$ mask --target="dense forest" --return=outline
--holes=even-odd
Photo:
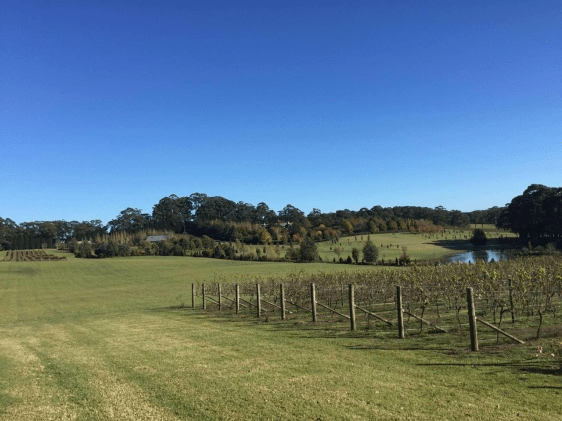
[[[505,209],[496,207],[490,209],[465,213],[457,210],[447,210],[440,206],[433,208],[410,206],[388,207],[375,206],[354,211],[346,209],[327,213],[314,209],[307,215],[299,209],[289,204],[277,212],[269,208],[267,204],[262,202],[255,206],[249,203],[237,202],[218,196],[209,196],[199,193],[181,197],[174,195],[162,198],[153,208],[151,213],[143,213],[141,209],[130,207],[121,211],[115,218],[104,225],[101,220],[67,222],[63,220],[26,222],[19,224],[8,218],[0,218],[0,249],[24,249],[46,247],[53,247],[58,243],[68,243],[72,240],[80,241],[85,240],[94,241],[102,237],[119,233],[133,234],[143,232],[171,232],[211,238],[218,241],[238,241],[250,244],[285,244],[302,241],[306,237],[316,241],[334,239],[340,236],[358,233],[374,233],[382,231],[396,231],[427,232],[436,231],[445,226],[466,226],[471,223],[496,223]]]

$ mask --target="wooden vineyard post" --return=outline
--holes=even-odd
[[[256,283],[257,304],[257,317],[259,318],[261,315],[261,302],[260,285]]]
[[[509,299],[510,309],[512,321],[513,325],[515,322],[515,317],[513,301],[513,294],[512,279],[510,278],[508,279]]]
[[[398,323],[398,327],[399,339],[403,339],[405,338],[404,329],[403,314],[402,301],[401,286],[396,286],[396,303],[397,309]]]
[[[317,321],[316,299],[315,288],[315,284],[311,282],[310,287],[311,306],[312,310],[312,319],[315,324]]]
[[[218,289],[218,305],[220,311],[222,307],[221,294],[221,287],[220,283],[217,285]]]
[[[280,293],[281,319],[284,320],[285,320],[286,316],[285,299],[284,286],[282,282],[280,285]]]
[[[354,291],[354,286],[353,284],[349,284],[349,305],[350,317],[351,329],[352,331],[356,330],[356,321],[355,312]]]
[[[478,345],[478,341],[476,320],[475,309],[473,297],[473,290],[470,286],[467,289],[467,302],[469,318],[470,337],[471,345],[471,351],[478,351],[479,346]]]
[[[196,288],[194,283],[192,283],[192,308],[195,308],[195,302]]]
[[[204,311],[206,308],[205,291],[205,285],[203,282],[202,287],[202,307]]]
[[[235,286],[235,298],[236,314],[239,314],[240,306],[240,291],[239,286],[237,283]]]

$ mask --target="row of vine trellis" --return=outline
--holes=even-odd
[[[18,262],[51,261],[66,260],[66,257],[60,257],[49,254],[41,249],[29,249],[27,250],[8,250],[4,256],[3,261],[8,262],[14,261]]]
[[[543,316],[547,316],[552,323],[559,324],[558,311],[562,298],[562,258],[558,256],[543,256],[491,263],[479,262],[473,265],[459,264],[436,266],[418,266],[407,268],[382,268],[378,270],[350,272],[320,272],[313,274],[298,272],[282,277],[275,276],[265,277],[256,276],[233,279],[219,279],[206,285],[206,291],[210,298],[234,293],[225,291],[219,293],[220,284],[237,284],[240,293],[246,302],[251,303],[256,301],[256,285],[260,285],[261,297],[265,300],[264,309],[270,308],[269,313],[273,315],[273,307],[279,307],[280,292],[279,285],[283,284],[285,299],[295,312],[310,309],[310,285],[315,284],[315,299],[331,316],[349,311],[348,286],[354,284],[354,297],[356,305],[371,314],[387,314],[395,316],[396,286],[401,286],[401,293],[405,311],[416,322],[423,319],[429,324],[447,331],[463,330],[469,320],[461,313],[467,312],[467,288],[472,288],[475,310],[481,321],[485,318],[497,326],[511,322],[511,328],[528,328],[532,325],[538,326],[537,335],[543,322]],[[201,291],[202,284],[198,283],[196,291]],[[230,306],[235,302],[230,298]]]

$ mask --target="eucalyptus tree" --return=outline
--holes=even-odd
[[[53,245],[58,239],[58,229],[57,225],[53,222],[45,221],[47,222],[40,222],[39,225],[40,239],[41,237],[42,242],[46,243],[47,247],[53,247]]]
[[[5,218],[0,217],[0,249],[4,249],[9,250],[14,248],[14,237],[18,232],[20,228],[17,223],[9,218],[3,219]]]
[[[114,219],[109,222],[108,226],[112,232],[121,232],[134,233],[147,229],[149,216],[148,214],[143,214],[141,209],[128,207],[124,210]]]
[[[188,225],[192,220],[192,216],[193,204],[190,197],[179,197],[173,194],[168,197],[165,197],[160,200],[158,204],[154,205],[152,215],[152,223],[156,228],[174,230],[172,231],[186,233],[188,230]]]
[[[304,212],[290,204],[287,204],[278,214],[281,220],[286,222],[297,223],[301,223],[305,219]]]
[[[195,192],[197,193],[190,194],[189,199],[192,205],[192,209],[193,213],[196,213],[200,206],[204,204],[208,197],[206,194]]]
[[[203,203],[198,208],[195,215],[197,220],[204,221],[211,221],[215,220],[228,221],[233,221],[236,216],[237,204],[229,199],[226,199],[220,196],[216,196],[212,197],[207,197]]]
[[[240,201],[236,204],[236,208],[232,216],[232,220],[238,222],[249,222],[258,223],[258,217],[256,212],[256,208],[252,205],[248,203],[242,202],[244,201]]]
[[[317,226],[323,223],[322,213],[320,209],[316,208],[312,208],[314,209],[307,215],[307,218],[313,226]]]
[[[263,224],[274,224],[276,220],[277,216],[276,212],[273,210],[271,210],[267,204],[263,202],[261,202],[256,206],[257,222]]]

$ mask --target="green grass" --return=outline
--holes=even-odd
[[[444,233],[430,234],[398,233],[387,232],[383,233],[371,234],[369,236],[374,245],[378,248],[379,253],[378,260],[393,261],[401,256],[403,252],[402,247],[405,246],[412,261],[436,261],[453,254],[461,252],[471,247],[468,240],[472,235],[472,229],[457,230],[451,229]],[[338,261],[340,256],[345,259],[352,254],[352,249],[357,248],[360,252],[360,261],[362,256],[362,250],[367,239],[368,235],[364,234],[355,236],[341,237],[338,242],[334,244],[330,241],[318,243],[319,254],[325,262],[332,262],[334,258]],[[495,241],[500,236],[511,238],[516,236],[512,233],[498,230],[492,225],[483,225],[489,240]],[[342,248],[342,252],[339,257],[335,251],[336,247]]]
[[[289,318],[285,323],[272,316],[267,323],[248,314],[234,316],[231,310],[219,312],[178,307],[178,295],[189,296],[191,281],[235,280],[243,274],[282,275],[295,270],[315,271],[337,269],[354,270],[348,265],[306,265],[228,261],[209,259],[158,257],[89,260],[69,258],[66,262],[0,262],[0,419],[15,420],[67,419],[194,420],[304,419],[465,420],[557,419],[562,412],[562,381],[547,356],[535,357],[537,342],[519,346],[505,345],[479,353],[449,351],[456,336],[423,334],[402,341],[381,334],[377,329],[350,332],[346,323],[310,322]]]
[[[403,252],[401,247],[406,246],[408,253],[413,261],[414,259],[421,260],[439,259],[451,253],[451,250],[439,245],[434,240],[420,234],[400,233],[385,233],[381,234],[371,234],[369,237],[378,250],[379,255],[377,260],[393,261],[401,256]],[[367,239],[368,235],[341,237],[336,244],[326,241],[319,244],[319,253],[324,261],[332,261],[335,257],[337,262],[339,258],[334,248],[338,247],[343,250],[340,256],[345,260],[347,256],[351,256],[353,248],[357,248],[360,252],[360,260],[362,255],[362,250]]]

